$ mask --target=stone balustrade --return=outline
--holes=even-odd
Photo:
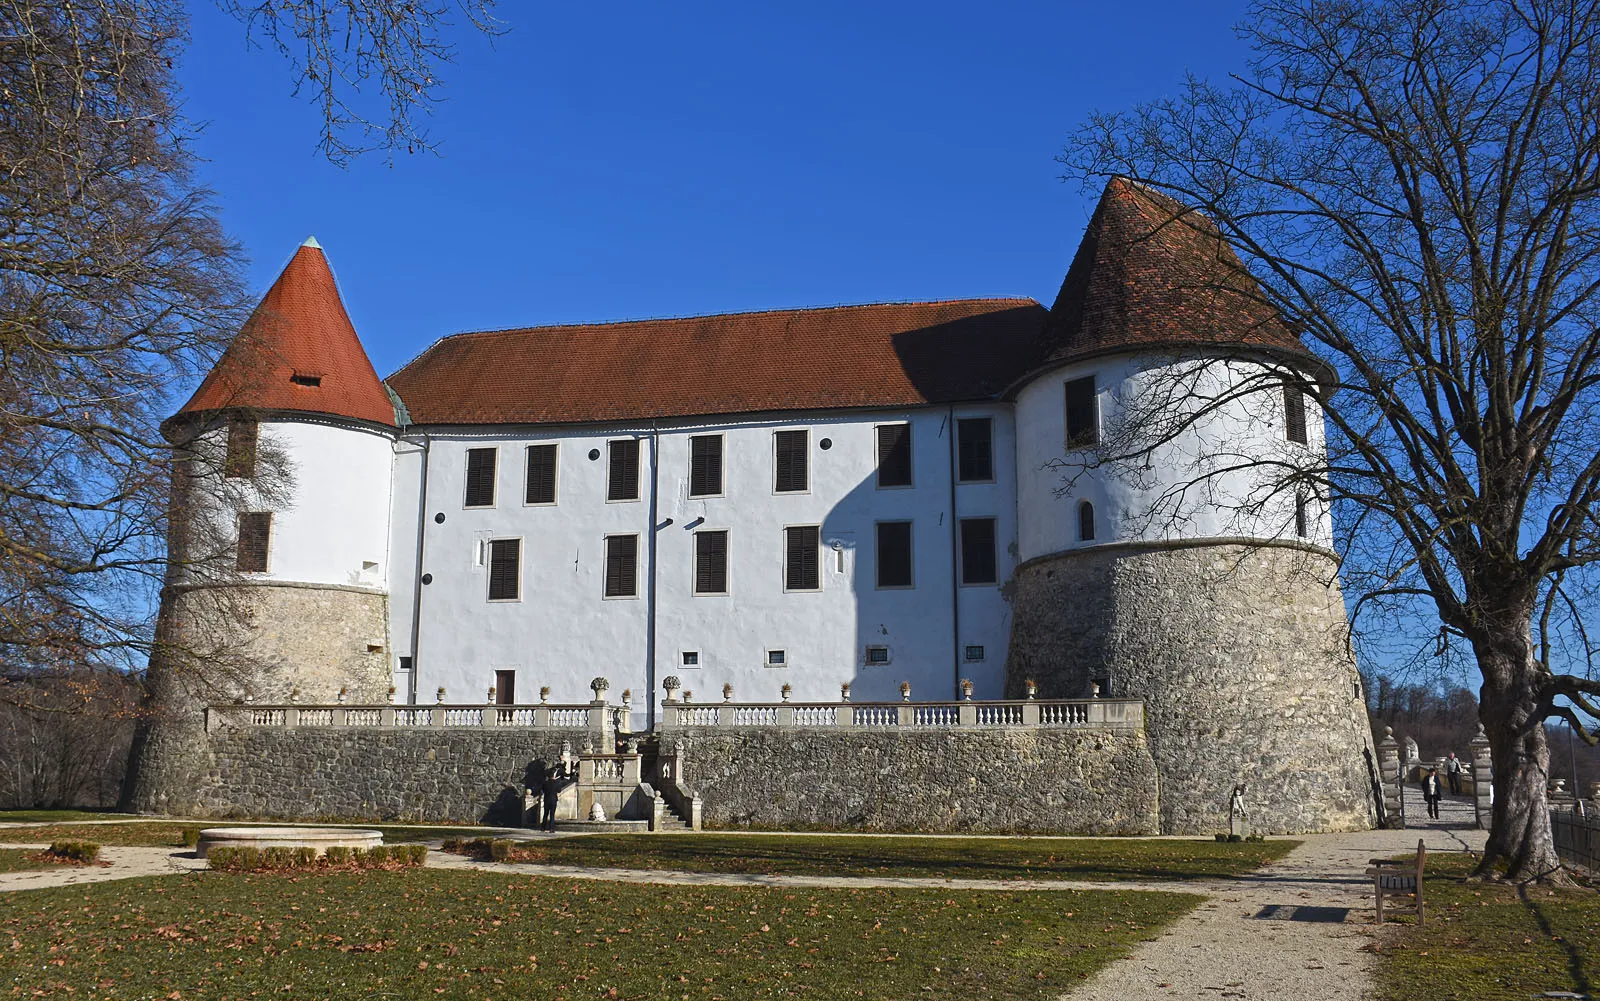
[[[938,729],[960,727],[1067,727],[1101,729],[1142,729],[1144,725],[1144,703],[1136,700],[1091,699],[1087,700],[1055,700],[847,703],[720,703],[699,705],[670,699],[662,704],[660,727],[665,732],[694,727],[739,728],[766,727],[801,727],[811,729]]]
[[[588,730],[598,733],[613,725],[614,708],[601,701],[587,704],[483,705],[458,705],[454,704],[361,706],[292,704],[284,705],[239,705],[211,706],[206,711],[207,733],[226,727],[342,728],[512,728]]]

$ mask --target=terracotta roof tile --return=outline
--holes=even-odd
[[[1034,358],[1047,310],[1032,299],[980,299],[922,303],[864,305],[470,333],[444,338],[388,379],[417,424],[551,423],[596,422],[794,410],[912,406],[992,398],[1005,389]]]
[[[394,426],[394,406],[362,347],[342,303],[335,281],[321,248],[310,240],[300,247],[211,372],[179,413],[193,413],[243,407],[280,411],[296,411],[347,417]]]
[[[1221,344],[1258,346],[1307,354],[1296,336],[1261,298],[1258,286],[1209,218],[1167,196],[1117,177],[1107,185],[1052,308],[1042,363],[1054,363],[1125,348]]]

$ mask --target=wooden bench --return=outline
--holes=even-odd
[[[1423,892],[1426,851],[1423,841],[1419,839],[1416,855],[1414,872],[1408,862],[1385,859],[1369,859],[1370,868],[1364,873],[1373,878],[1376,898],[1376,920],[1379,925],[1383,923],[1385,895],[1411,893],[1414,897],[1418,926],[1424,923],[1424,896]]]

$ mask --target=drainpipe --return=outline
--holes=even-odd
[[[951,537],[952,662],[953,666],[953,699],[961,700],[961,654],[959,597],[960,591],[959,568],[959,520],[957,516],[956,503],[957,447],[954,414],[952,406],[947,409],[946,429],[948,436],[950,529]]]
[[[422,452],[419,497],[419,511],[414,573],[413,616],[411,631],[411,666],[410,679],[411,691],[406,694],[407,704],[415,703],[420,663],[419,653],[423,565],[427,516],[428,473],[431,448],[431,439],[425,431],[422,436]]]
[[[652,429],[650,433],[650,487],[648,553],[649,574],[647,581],[646,605],[647,625],[645,664],[648,697],[646,701],[647,713],[647,730],[654,731],[656,723],[656,607],[658,511],[658,479],[659,463],[658,459],[659,437],[656,422],[652,420]]]

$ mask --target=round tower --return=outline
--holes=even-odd
[[[1006,685],[1014,698],[1033,680],[1041,697],[1080,698],[1098,694],[1144,699],[1149,742],[1159,770],[1162,831],[1201,834],[1228,830],[1233,790],[1243,784],[1247,823],[1255,830],[1286,833],[1365,828],[1374,824],[1369,725],[1348,634],[1328,507],[1314,487],[1294,484],[1291,471],[1321,469],[1324,444],[1318,399],[1332,375],[1279,321],[1208,219],[1163,196],[1120,179],[1108,184],[1051,312],[1043,361],[1016,388],[1019,560]]]
[[[395,407],[355,334],[321,246],[309,238],[296,253],[191,399],[162,428],[175,447],[169,542],[171,558],[149,670],[150,714],[138,742],[127,797],[131,809],[174,813],[203,812],[207,770],[202,734],[204,705],[239,701],[332,703],[342,692],[351,703],[387,702],[391,676],[388,630],[388,566]]]

